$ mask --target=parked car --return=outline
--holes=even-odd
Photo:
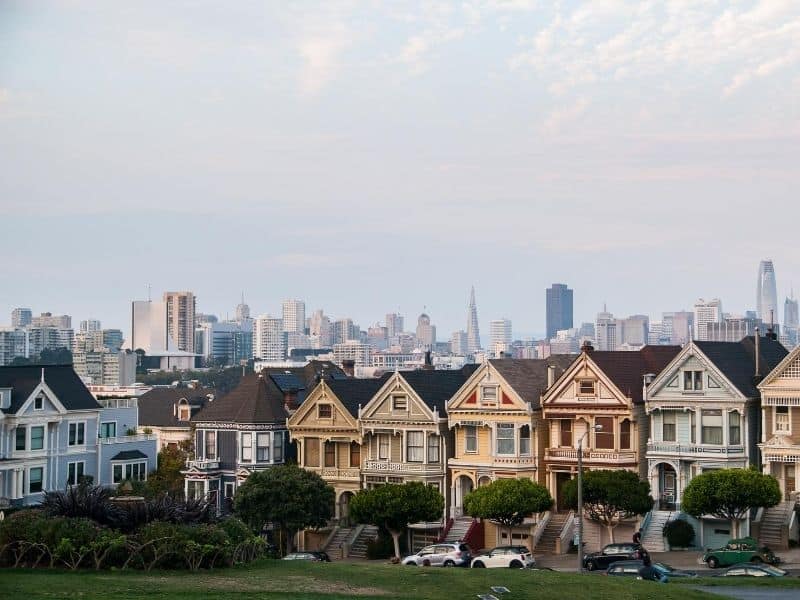
[[[472,553],[468,545],[463,543],[441,543],[427,546],[415,554],[405,557],[402,561],[402,565],[419,566],[442,566],[446,567],[463,566],[469,565],[472,558]]]
[[[323,552],[294,552],[290,553],[283,557],[283,560],[297,560],[317,562],[325,562],[326,560],[321,555],[327,556],[327,554]],[[327,562],[331,562],[329,558],[327,558]]]
[[[645,564],[643,560],[635,560],[633,561],[621,561],[613,563],[607,568],[607,575],[612,576],[639,577]],[[676,569],[664,563],[653,563],[651,566],[660,581],[665,577],[670,578],[680,578],[695,577],[699,576],[695,572]],[[646,576],[642,578],[648,579]],[[652,580],[656,580],[654,576]]]
[[[584,555],[583,562],[584,568],[590,571],[601,569],[605,569],[610,565],[616,562],[630,560],[644,560],[649,558],[649,554],[641,544],[627,543],[617,543],[606,545],[601,552]]]
[[[783,577],[788,575],[787,571],[771,565],[752,563],[745,563],[732,566],[726,569],[717,575],[726,577],[731,576],[769,577]]]
[[[703,555],[701,561],[705,563],[711,568],[716,568],[722,566],[729,566],[747,562],[756,563],[766,563],[774,565],[779,563],[780,559],[769,549],[765,547],[759,548],[755,539],[749,538],[732,539],[722,548],[714,550],[708,549]]]
[[[471,568],[532,568],[535,564],[535,560],[529,549],[525,546],[499,546],[486,553],[474,558],[471,563]]]
[[[331,562],[330,556],[329,556],[327,552],[323,551],[310,551],[310,554],[312,554],[318,558],[321,562]]]

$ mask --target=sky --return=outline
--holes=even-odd
[[[469,289],[474,284],[483,334],[492,318],[511,318],[516,336],[544,331],[545,288],[558,281],[575,289],[575,320],[591,322],[604,303],[618,316],[690,309],[698,297],[721,297],[724,309],[737,314],[754,307],[758,264],[765,257],[775,261],[780,305],[793,284],[800,290],[800,101],[800,4],[795,0],[745,1],[586,2],[510,0],[412,3],[358,2],[39,2],[0,0],[0,324],[8,323],[15,306],[102,320],[104,326],[128,329],[131,301],[170,290],[194,290],[201,313],[232,314],[242,292],[253,313],[279,313],[282,299],[299,298],[335,317],[351,317],[365,327],[399,309],[411,329],[422,310],[430,314],[440,340],[465,327]]]

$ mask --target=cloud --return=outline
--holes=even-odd
[[[564,125],[571,123],[580,118],[586,111],[590,103],[588,99],[584,98],[579,98],[571,104],[556,109],[550,113],[543,126],[544,132],[552,134],[556,134],[560,132]]]
[[[430,29],[418,34],[409,37],[399,54],[398,60],[407,65],[412,75],[418,75],[426,71],[431,67],[432,53],[439,47],[463,37],[465,33],[465,28],[444,26],[434,29]]]
[[[298,44],[298,51],[303,61],[303,65],[300,75],[300,88],[302,93],[306,95],[314,95],[318,93],[327,85],[335,79],[341,68],[341,55],[350,43],[350,37],[347,27],[341,23],[333,23],[323,29],[305,33],[300,38]]]

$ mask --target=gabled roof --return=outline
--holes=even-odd
[[[320,379],[329,379],[347,378],[345,374],[338,365],[330,361],[312,360],[302,367],[265,367],[261,372],[269,376],[284,393],[291,392],[296,394],[295,402],[299,407]]]
[[[743,395],[749,398],[754,398],[759,396],[757,385],[764,376],[770,373],[788,354],[787,349],[778,341],[762,336],[759,341],[760,351],[760,378],[756,378],[756,355],[755,348],[756,344],[754,336],[748,336],[737,342],[718,342],[694,341],[695,345],[714,365]]]
[[[239,385],[227,394],[209,403],[196,415],[192,417],[191,422],[207,422],[216,421],[248,424],[253,423],[284,423],[288,414],[284,405],[284,394],[271,378],[260,374],[248,374],[241,379]]]
[[[364,407],[380,389],[392,375],[392,373],[386,373],[379,378],[361,379],[352,378],[342,379],[331,379],[325,383],[341,403],[354,417],[358,417],[358,412],[359,406]]]
[[[599,351],[593,350],[587,355],[621,392],[632,399],[635,404],[643,403],[643,395],[644,375],[650,374],[657,375],[676,357],[681,350],[681,346],[646,346],[638,351]]]
[[[159,427],[189,427],[189,423],[185,421],[180,421],[175,413],[174,407],[182,398],[186,399],[193,413],[203,408],[209,400],[208,396],[215,393],[213,389],[207,388],[179,388],[165,387],[163,388],[155,388],[142,395],[138,400],[139,413],[138,422],[140,427],[148,426]]]
[[[437,410],[441,416],[445,416],[447,403],[450,399],[480,366],[476,364],[469,364],[458,370],[425,370],[403,371],[398,373],[425,403],[429,408]]]
[[[555,374],[554,381],[557,381],[566,370],[576,359],[576,355],[552,355],[545,359],[493,359],[488,362],[525,402],[529,403],[534,410],[540,408],[541,395],[547,390],[548,374],[548,367],[555,366]]]
[[[45,383],[52,391],[66,410],[83,410],[100,409],[101,407],[73,369],[72,365],[44,366],[28,365],[30,366],[0,367],[0,388],[12,388],[10,407],[1,411],[7,414],[16,414],[43,379]]]

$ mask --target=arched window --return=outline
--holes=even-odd
[[[729,425],[729,438],[728,443],[731,445],[736,445],[741,444],[741,416],[739,412],[734,411],[729,413],[728,417]]]

